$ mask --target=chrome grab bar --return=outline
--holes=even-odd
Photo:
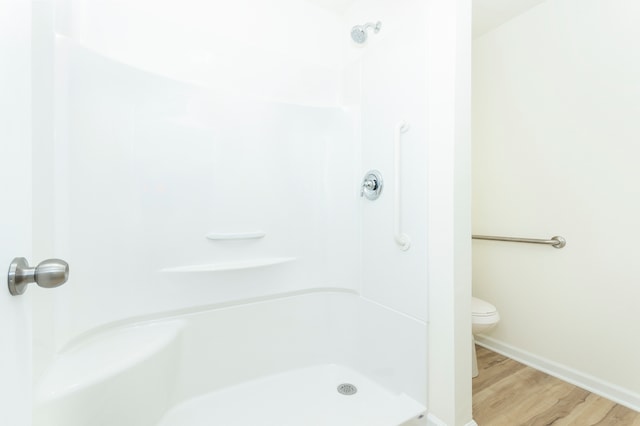
[[[560,249],[566,246],[566,241],[563,237],[559,236],[555,236],[548,240],[542,239],[536,239],[516,237],[487,236],[483,235],[472,235],[472,239],[488,240],[497,241],[517,242],[526,243],[541,244],[550,245],[555,248]]]

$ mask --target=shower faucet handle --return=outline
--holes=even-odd
[[[370,200],[376,200],[380,195],[382,191],[383,186],[383,182],[382,177],[379,171],[375,170],[371,170],[366,173],[363,179],[361,186],[360,196],[365,197]]]
[[[362,189],[361,196],[364,189],[372,190],[374,190],[376,189],[378,185],[376,180],[374,179],[368,179],[364,181],[362,185]]]
[[[27,284],[36,282],[40,287],[47,288],[54,288],[63,284],[68,280],[69,274],[69,266],[67,262],[59,259],[48,259],[41,262],[35,267],[30,267],[25,258],[20,257],[14,259],[10,265],[8,276],[8,287],[11,294],[15,296],[23,294],[26,290]]]

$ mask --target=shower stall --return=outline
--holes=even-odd
[[[469,299],[470,293],[467,195],[468,116],[463,55],[469,42],[456,40],[467,33],[468,2],[289,0],[259,1],[39,0],[31,2],[32,258],[58,257],[70,263],[69,282],[56,289],[27,289],[29,307],[32,361],[33,426],[375,425],[470,425]]]

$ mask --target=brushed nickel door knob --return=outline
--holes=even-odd
[[[9,292],[14,296],[23,294],[26,290],[28,283],[35,283],[44,288],[54,288],[63,284],[68,280],[69,274],[69,266],[67,262],[59,259],[48,259],[41,262],[34,268],[30,267],[25,258],[20,257],[14,259],[10,265],[8,273],[8,284]]]

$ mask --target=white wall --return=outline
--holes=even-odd
[[[423,398],[430,385],[429,405],[450,425],[466,424],[471,416],[469,300],[468,115],[469,1],[359,1],[337,13],[300,0],[219,2],[189,1],[176,10],[175,2],[59,0],[56,10],[56,157],[56,255],[70,259],[73,280],[54,295],[58,345],[92,327],[140,315],[318,287],[336,287],[360,290],[365,297],[419,321],[427,339],[428,302],[434,310],[432,345],[437,348],[428,363],[435,379],[416,368],[416,394]],[[412,238],[409,252],[401,252],[393,241],[393,131],[401,120],[412,126],[403,139],[403,231]],[[295,256],[295,262],[270,268],[224,273],[164,274],[162,268],[266,258]],[[358,198],[359,182],[368,168],[381,169],[387,183],[382,198],[375,203]],[[251,242],[214,243],[203,239],[207,231],[230,232],[242,230],[265,230],[267,239]],[[380,19],[383,30],[362,47],[351,42],[348,34],[353,25]],[[427,299],[430,279],[434,297]]]
[[[361,143],[361,154],[359,182],[368,170],[375,169],[381,172],[384,184],[380,198],[373,201],[359,197],[361,209],[361,295],[366,298],[417,320],[423,333],[417,339],[426,339],[427,302],[428,283],[425,262],[427,257],[426,220],[427,203],[426,176],[427,148],[426,125],[426,10],[424,2],[413,0],[395,1],[355,1],[344,15],[341,33],[347,36],[354,25],[382,22],[381,30],[376,34],[370,29],[368,40],[362,45],[350,41],[345,47],[344,103],[357,106]],[[411,237],[411,248],[403,252],[394,240],[394,139],[397,126],[403,122],[409,123],[410,129],[401,139],[401,155],[402,231]],[[420,402],[427,405],[427,368],[415,370],[414,380],[419,390]]]
[[[425,120],[426,114],[426,11],[424,2],[416,0],[393,1],[357,1],[348,11],[342,33],[348,35],[352,25],[382,21],[381,31],[376,35],[371,30],[366,45],[350,43],[346,52],[347,57],[346,72],[351,72],[353,84],[361,89],[359,98],[362,142],[361,179],[368,170],[376,169],[381,172],[384,183],[383,192],[378,200],[372,201],[362,198],[362,294],[368,298],[423,321],[427,319],[427,271],[424,265],[427,254],[426,238],[427,182],[426,160],[427,142]],[[401,161],[400,165],[402,202],[401,207],[403,231],[413,240],[409,251],[402,251],[394,241],[394,139],[397,125],[405,121],[411,127],[401,138]]]
[[[37,299],[43,314],[37,316],[37,340],[41,346],[61,345],[74,335],[108,322],[163,311],[317,287],[357,288],[358,284],[358,143],[353,110],[339,106],[342,89],[342,49],[336,42],[349,43],[348,32],[337,35],[338,17],[308,2],[283,0],[280,5],[246,2],[222,6],[222,2],[185,4],[173,15],[169,13],[170,3],[56,1],[55,79],[55,150],[42,141],[41,146],[55,151],[56,169],[36,173],[37,188],[51,188],[54,193],[55,236],[36,240],[36,251],[68,259],[73,268],[69,285]],[[220,265],[294,257],[293,261],[272,267],[213,273],[162,273],[162,269],[196,265]],[[204,239],[208,232],[226,232],[264,231],[268,236],[258,241],[215,242]],[[225,63],[223,67],[201,62],[186,54],[195,50]],[[36,119],[46,128],[52,120],[44,107]],[[43,214],[35,220],[41,230],[50,226]],[[55,45],[39,39],[42,54]],[[39,8],[43,28],[47,26],[45,5]],[[45,76],[35,80],[46,89]]]
[[[470,250],[470,109],[471,3],[467,0],[408,1],[358,1],[348,10],[346,30],[358,23],[382,20],[382,30],[376,35],[370,34],[368,42],[361,47],[351,46],[347,51],[346,81],[359,80],[361,92],[349,95],[362,101],[362,174],[372,168],[381,170],[386,187],[378,201],[363,200],[362,233],[362,292],[365,297],[428,323],[428,375],[415,380],[424,380],[428,391],[429,421],[452,426],[469,424],[471,416]],[[395,127],[403,120],[410,124],[410,130],[402,137],[402,229],[412,240],[411,248],[403,253],[393,240],[393,197],[394,193],[393,140]]]
[[[473,283],[475,294],[498,306],[502,319],[488,343],[505,347],[569,376],[574,380],[640,409],[640,375],[636,373],[640,350],[640,296],[638,251],[640,206],[640,171],[638,167],[640,126],[640,59],[636,53],[640,32],[640,4],[623,0],[556,0],[547,2],[474,41],[473,116],[473,229],[476,234],[510,235],[546,238],[560,234],[568,240],[565,249],[478,241],[474,243]]]
[[[356,202],[351,184],[352,128],[347,110],[258,101],[252,98],[222,94],[142,72],[100,56],[63,38],[58,41],[57,146],[61,166],[56,175],[59,193],[67,198],[59,204],[59,249],[75,267],[73,281],[59,296],[71,303],[68,320],[75,333],[109,321],[161,311],[317,287],[356,287],[357,264],[352,259],[357,251]],[[252,262],[266,262],[289,257],[293,261],[268,267],[217,272],[170,272],[165,270],[193,266],[217,268]],[[267,236],[257,241],[210,241],[204,237],[210,233],[229,233],[263,231]],[[341,221],[331,221],[334,211],[341,212]],[[107,309],[95,309],[98,301]]]
[[[32,203],[31,180],[31,92],[30,71],[32,66],[29,50],[31,43],[30,2],[12,0],[0,2],[0,156],[3,160],[0,176],[0,192],[3,208],[0,217],[0,231],[2,238],[0,253],[3,275],[0,296],[0,375],[0,409],[4,423],[19,425],[31,424],[31,409],[32,390],[30,380],[32,374],[31,363],[31,303],[32,283],[25,294],[17,297],[10,295],[7,286],[7,271],[13,258],[25,257],[31,260],[31,237],[32,233],[31,218]]]
[[[113,0],[98,2],[83,0],[56,0],[56,31],[108,57],[157,74],[228,92],[234,95],[247,95],[256,98],[315,105],[337,105],[340,97],[342,61],[341,46],[347,42],[339,28],[339,16],[304,0],[280,0],[265,2],[250,0],[218,1],[192,0],[180,1],[179,8],[174,0]]]
[[[57,174],[60,194],[69,198],[59,204],[59,247],[75,263],[74,286],[58,296],[63,309],[70,335],[110,321],[151,312],[323,286],[357,288],[366,297],[425,322],[427,316],[426,219],[426,88],[425,9],[422,2],[356,2],[342,15],[329,12],[309,2],[282,0],[279,7],[248,1],[222,7],[220,3],[202,4],[196,1],[175,12],[169,1],[153,6],[158,12],[149,20],[147,3],[60,1],[56,12],[57,50],[56,116],[58,156],[65,166]],[[399,250],[393,240],[393,138],[396,125],[404,119],[412,126],[403,141],[404,231],[413,238],[412,249],[406,253]],[[297,257],[291,265],[227,274],[158,274],[164,268],[271,257]],[[377,203],[358,198],[359,182],[367,168],[380,168],[387,182],[383,197]],[[265,241],[242,243],[214,243],[203,239],[207,231],[230,232],[241,230],[266,230]],[[375,18],[383,21],[383,31],[361,47],[348,37],[352,26]],[[196,48],[226,65],[210,69],[184,53]],[[368,261],[361,265],[357,241],[361,231]],[[98,262],[117,266],[117,270],[94,274]],[[297,70],[313,82],[301,81],[289,73]],[[95,309],[95,300],[111,305],[109,309]],[[208,23],[206,16],[225,22],[218,26]],[[363,208],[361,228],[357,208]],[[278,77],[265,71],[278,68]]]
[[[470,171],[470,114],[471,1],[466,0],[443,0],[428,2],[428,82],[427,89],[428,109],[427,113],[428,143],[428,224],[429,332],[429,409],[442,423],[434,424],[471,425],[471,350],[470,307],[471,279],[470,202],[471,194]]]

